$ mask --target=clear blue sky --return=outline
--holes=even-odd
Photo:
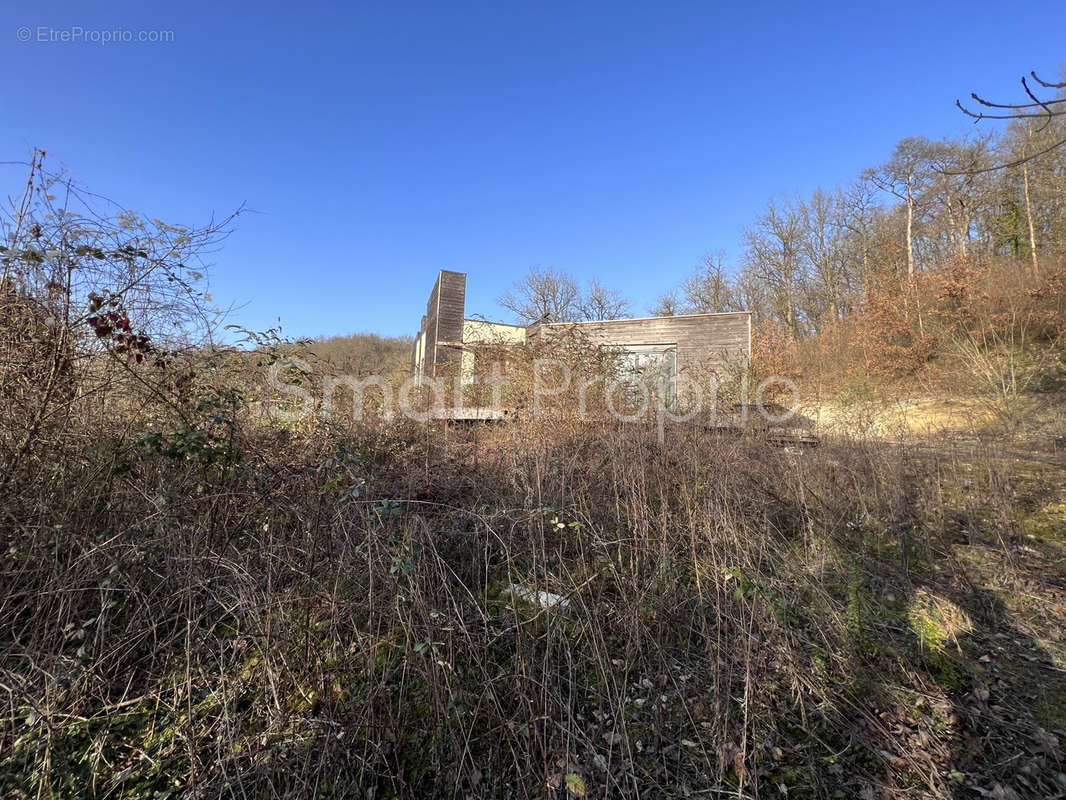
[[[1033,68],[1053,76],[1066,58],[1066,3],[893,2],[583,3],[244,3],[44,2],[5,5],[0,26],[0,71],[4,76],[0,161],[26,159],[37,145],[89,187],[145,214],[192,225],[248,203],[236,232],[214,259],[210,288],[217,301],[244,303],[235,321],[261,329],[281,321],[290,336],[353,332],[413,333],[437,268],[468,271],[468,311],[502,316],[494,299],[531,265],[552,266],[620,288],[642,312],[660,292],[674,286],[708,250],[739,254],[742,230],[770,196],[832,187],[885,157],[903,135],[951,136],[969,128],[951,104],[975,89],[994,97],[1018,98],[1018,78]],[[19,42],[21,27],[65,29],[173,30],[172,44]],[[4,167],[4,194],[17,193],[23,173]]]

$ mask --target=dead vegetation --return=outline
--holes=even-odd
[[[165,241],[97,216],[96,227],[130,241],[89,250],[80,224],[40,247],[30,202],[8,229],[2,316],[7,322],[1,378],[22,404],[3,420],[0,578],[0,794],[11,797],[860,797],[1059,797],[1066,793],[1060,739],[1066,726],[1063,470],[1057,463],[1018,464],[994,446],[982,450],[899,446],[838,436],[800,453],[682,423],[665,428],[579,420],[560,407],[536,420],[526,413],[490,429],[365,416],[272,423],[257,406],[266,370],[292,348],[264,334],[249,353],[164,334],[129,274],[181,285],[177,299],[196,296],[183,277],[192,240]],[[55,391],[35,389],[56,364]]]
[[[829,445],[799,456],[754,443],[720,441],[692,429],[672,431],[666,446],[636,428],[527,429],[517,422],[488,433],[398,423],[304,433],[241,430],[233,451],[175,456],[144,441],[95,440],[96,450],[56,468],[52,480],[9,500],[4,579],[4,792],[14,796],[150,796],[154,793],[365,796],[683,796],[711,790],[731,795],[860,796],[1053,796],[1063,791],[1058,740],[1063,724],[1063,521],[1055,510],[1063,473],[1051,469],[1020,485],[996,459],[932,458],[853,444]],[[565,608],[515,596],[512,585],[551,593],[567,600]]]

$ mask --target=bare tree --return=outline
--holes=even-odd
[[[915,229],[924,197],[925,186],[930,176],[930,142],[923,137],[908,137],[898,143],[889,161],[879,167],[868,170],[863,175],[880,189],[902,201],[904,205],[907,267],[908,278],[913,279],[916,270],[915,251]]]
[[[781,204],[771,200],[766,209],[745,233],[746,244],[745,265],[749,276],[758,279],[766,288],[774,315],[782,326],[798,337],[801,333],[801,321],[796,307],[803,278],[803,224],[801,212],[792,201]]]
[[[770,319],[774,316],[769,293],[764,282],[749,265],[741,269],[735,280],[735,289],[740,310],[753,312],[758,319],[764,318]]]
[[[1023,175],[1024,199],[1029,239],[1029,249],[1031,257],[1034,275],[1039,273],[1039,265],[1036,247],[1036,237],[1032,209],[1029,174],[1029,164],[1028,153],[1032,139],[1032,129],[1031,122],[1027,121],[1026,126],[1027,130],[1025,151],[1026,155],[1022,165]]]
[[[1024,210],[1024,231],[1029,257],[1034,274],[1039,274],[1040,268],[1038,252],[1057,241],[1061,243],[1066,232],[1066,147],[1044,152],[1049,144],[1066,135],[1066,116],[1057,118],[1048,126],[1039,125],[1030,119],[1019,120],[1011,124],[1002,142],[1000,160],[1006,163],[1020,163],[1020,166],[997,173],[997,183],[1000,196],[1010,198],[1009,202]]]
[[[652,316],[675,316],[684,313],[682,309],[682,304],[677,290],[671,290],[660,295],[655,302],[648,310]]]
[[[808,316],[817,326],[825,316],[835,321],[842,317],[848,304],[846,297],[848,281],[846,260],[844,214],[841,196],[829,194],[818,188],[808,201],[800,205],[805,230],[801,246],[809,265],[810,284],[806,289]]]
[[[725,254],[719,250],[705,256],[694,272],[683,281],[682,288],[686,313],[712,313],[739,310],[735,289],[725,271]]]
[[[960,166],[967,164],[987,164],[987,137],[970,141],[963,140],[955,141],[946,140],[928,144],[927,155],[932,171],[929,182],[929,198],[933,216],[932,223],[939,223],[938,231],[950,254],[959,257],[967,257],[971,228],[976,208],[981,195],[979,183],[981,179],[978,173],[961,171]]]
[[[585,295],[578,300],[578,309],[582,318],[587,321],[622,319],[631,315],[631,308],[629,302],[619,291],[604,287],[599,280],[594,278],[589,282]]]
[[[880,225],[885,214],[884,209],[877,202],[877,189],[873,183],[860,177],[842,191],[839,197],[846,241],[848,273],[854,286],[861,287],[871,267],[871,254],[875,248],[875,243]]]
[[[515,283],[512,288],[497,300],[499,305],[511,312],[522,322],[529,324],[539,321],[562,322],[574,322],[581,317],[581,294],[578,284],[570,274],[550,267],[544,268],[533,265],[524,277]]]

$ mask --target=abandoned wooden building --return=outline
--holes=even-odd
[[[432,378],[457,374],[465,380],[473,380],[479,345],[494,344],[516,346],[568,330],[577,330],[591,345],[610,349],[631,361],[635,370],[653,369],[672,380],[681,372],[751,358],[751,312],[733,312],[577,322],[539,322],[529,325],[513,325],[466,317],[465,307],[466,273],[442,269],[436,277],[419,330],[414,340],[411,365],[412,375]]]

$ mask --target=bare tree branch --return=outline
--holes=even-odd
[[[1066,82],[1054,83],[1047,82],[1038,77],[1035,71],[1031,71],[1030,76],[1044,88],[1059,89],[1066,89]]]
[[[1066,116],[1066,97],[1044,98],[1038,97],[1031,88],[1025,76],[1020,80],[1025,94],[1033,102],[1023,103],[1001,103],[990,101],[972,91],[971,98],[983,107],[1008,112],[1000,114],[996,113],[975,112],[963,105],[960,100],[956,100],[955,105],[963,113],[978,122],[982,120],[1001,120],[1038,119],[1044,122],[1035,132],[1041,132],[1058,119]],[[945,175],[980,174],[1019,166],[1056,149],[1066,143],[1066,136],[1045,149],[1027,154],[1021,159],[984,168],[974,168],[958,171],[937,170]],[[1034,70],[1029,75],[1043,89],[1059,90],[1066,89],[1066,82],[1056,83],[1045,81],[1037,76]]]

